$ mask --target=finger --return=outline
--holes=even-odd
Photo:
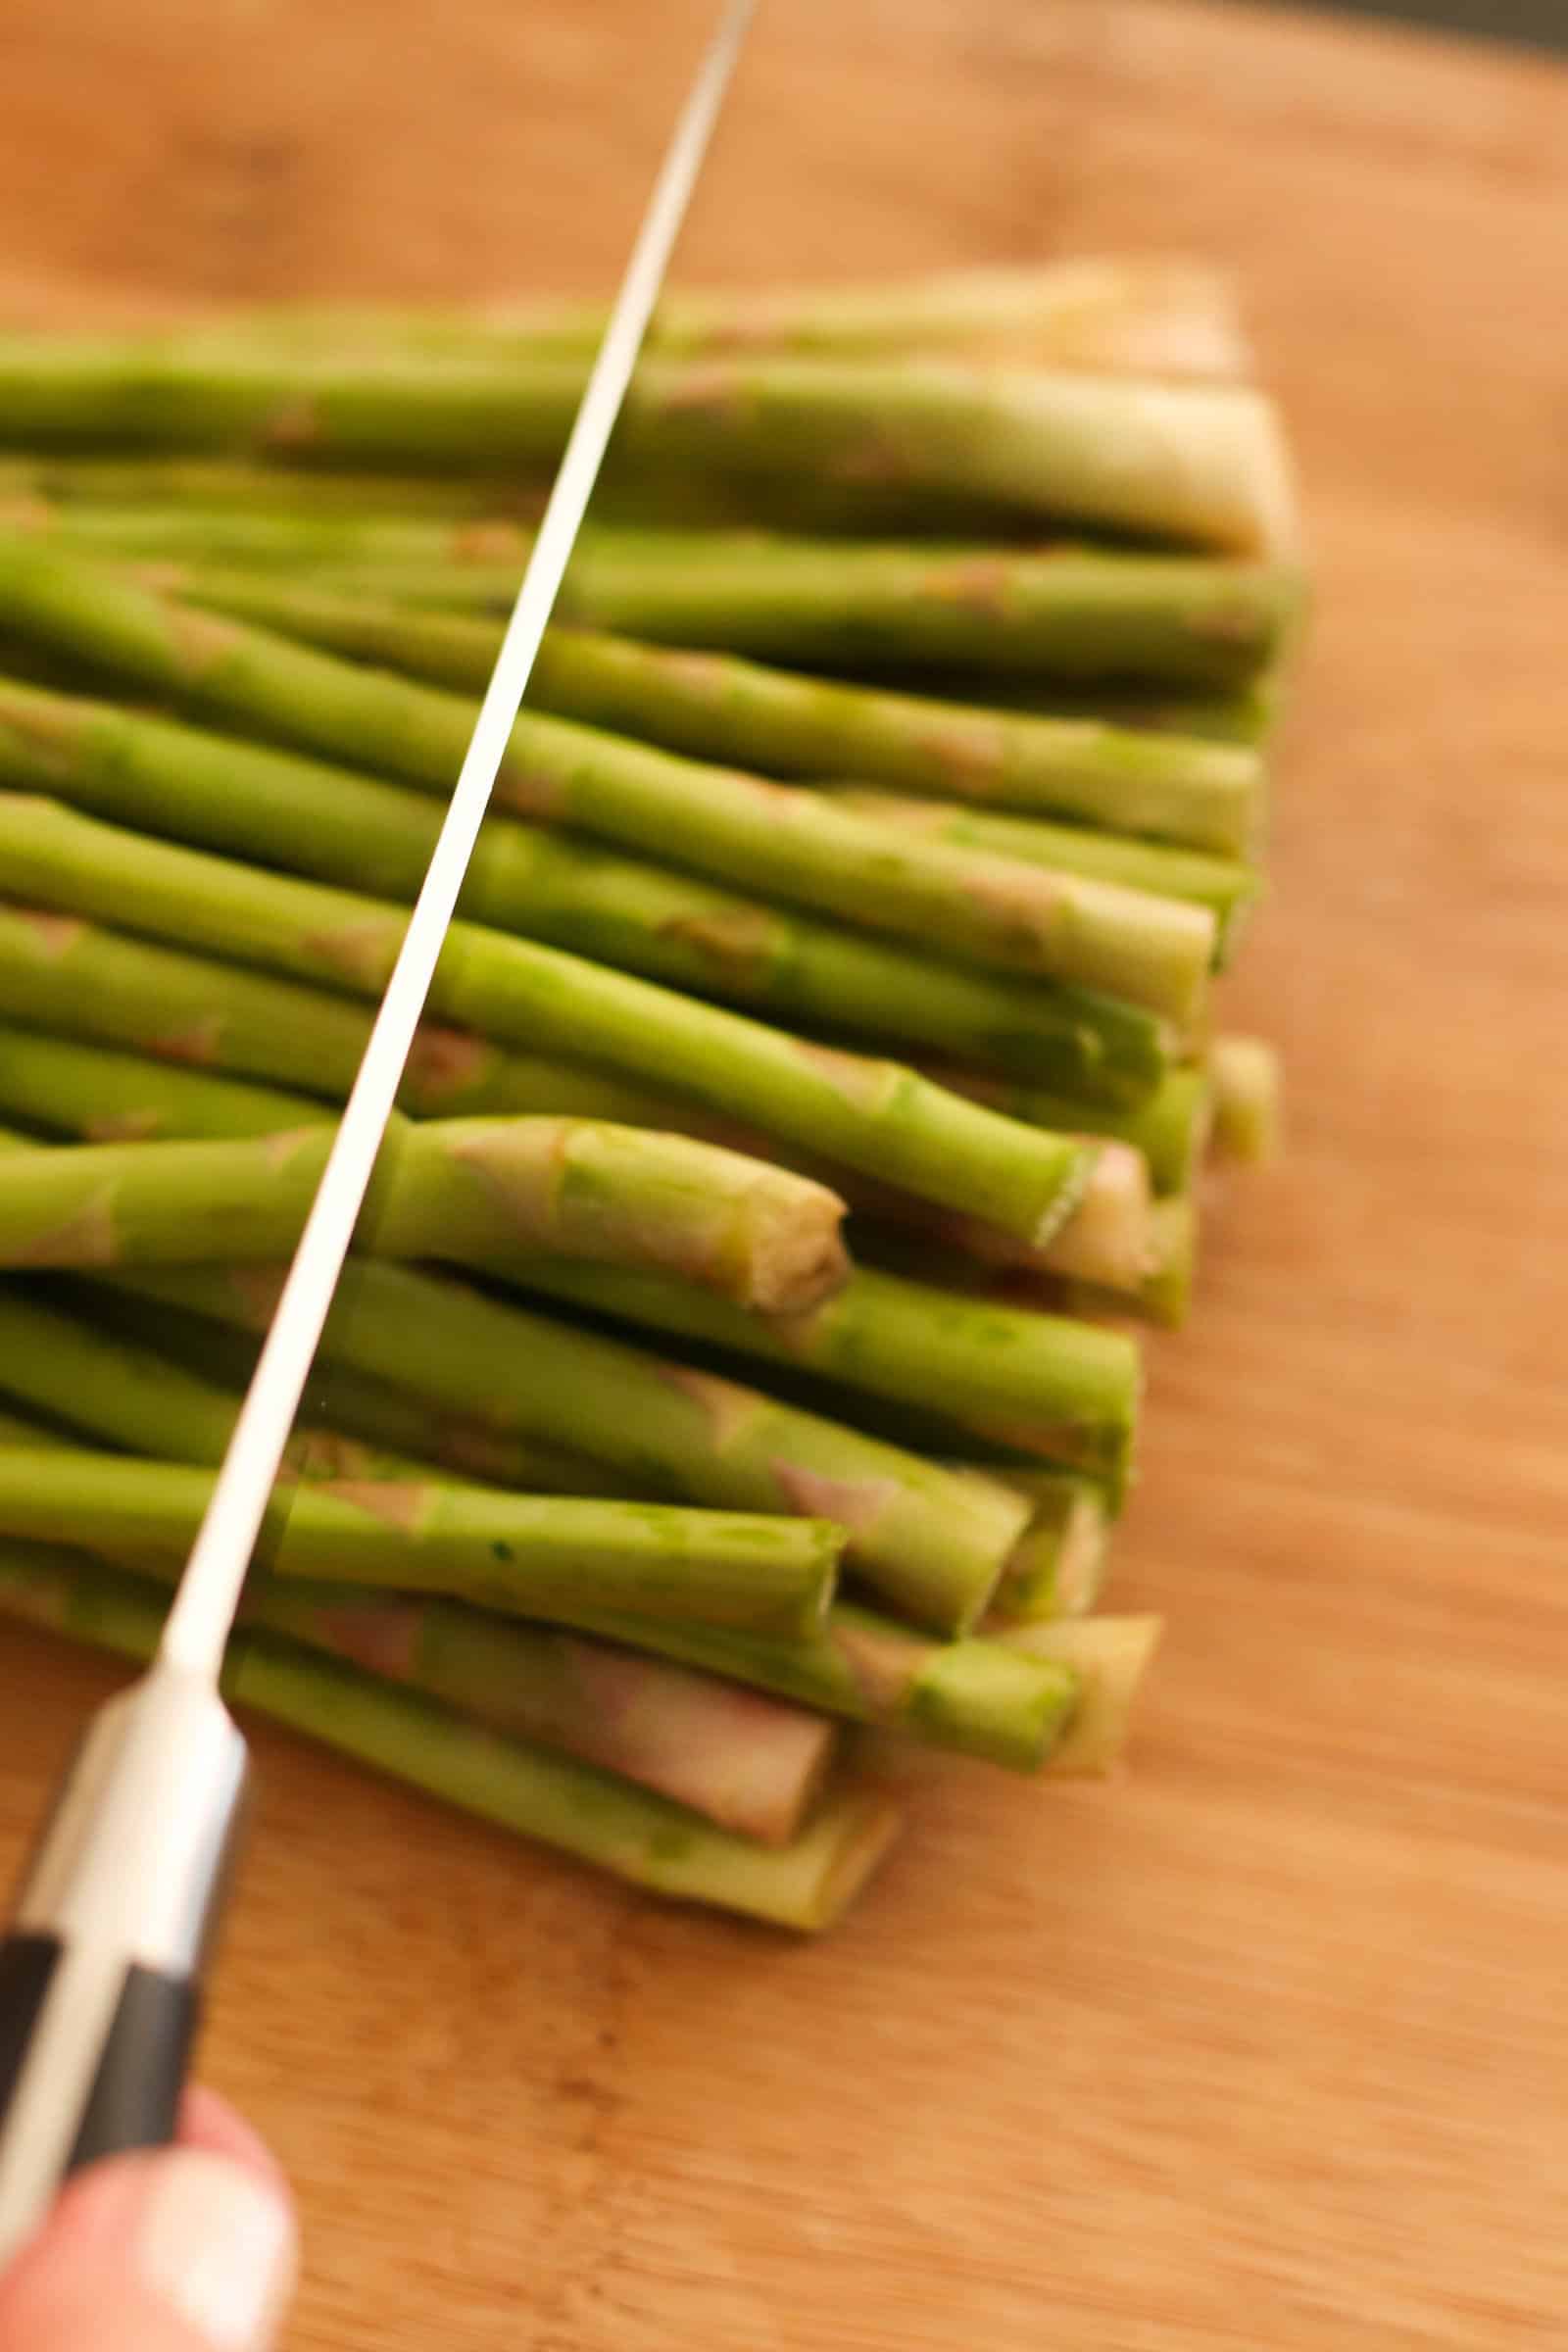
[[[277,2176],[202,2144],[113,2159],[84,2173],[67,2188],[44,2230],[0,2284],[0,2352],[270,2352],[296,2277],[297,2249],[293,2215]]]
[[[280,2167],[255,2130],[217,2093],[199,2084],[187,2088],[180,2109],[178,2134],[180,2144],[200,2148],[217,2155],[226,2157],[276,2186],[279,2194],[286,2196],[286,2186]]]

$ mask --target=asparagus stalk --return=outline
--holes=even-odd
[[[693,1140],[598,1122],[538,1118],[401,1124],[390,1140],[358,1237],[360,1247],[389,1257],[447,1257],[482,1266],[538,1252],[585,1255],[668,1271],[768,1311],[804,1310],[843,1281],[849,1269],[838,1232],[843,1202],[809,1180]],[[0,1162],[0,1266],[83,1266],[266,1258],[291,1250],[318,1188],[332,1141],[330,1129],[315,1125],[252,1140],[142,1142],[61,1148]]]
[[[804,1708],[652,1655],[548,1627],[504,1621],[455,1602],[380,1595],[340,1586],[288,1587],[271,1580],[248,1596],[243,1619],[450,1705],[474,1723],[582,1759],[676,1801],[727,1829],[776,1846],[793,1840],[825,1784],[836,1746],[836,1726]]]
[[[582,1758],[681,1803],[729,1829],[773,1844],[790,1841],[824,1784],[834,1753],[834,1727],[803,1709],[655,1657],[562,1631],[480,1613],[459,1602],[376,1593],[353,1585],[285,1580],[271,1575],[251,1578],[241,1608],[242,1621],[322,1649],[449,1704],[475,1722]],[[70,1446],[37,1425],[0,1412],[0,1448]],[[8,1590],[6,1562],[20,1551],[14,1540],[0,1545],[0,1607]],[[72,1555],[60,1554],[60,1577],[70,1576]]]
[[[571,1450],[495,1430],[475,1420],[440,1413],[412,1392],[352,1370],[338,1362],[322,1376],[311,1404],[312,1420],[295,1428],[289,1457],[301,1476],[347,1461],[355,1445],[368,1450],[363,1475],[388,1475],[387,1458],[400,1457],[399,1476],[436,1466],[468,1481],[523,1492],[621,1499],[673,1500],[670,1491]],[[250,1333],[143,1298],[129,1299],[100,1286],[77,1283],[69,1310],[120,1330],[129,1320],[134,1336],[174,1363],[222,1383],[231,1418],[254,1368],[256,1346]],[[325,1413],[331,1428],[321,1428],[316,1413]]]
[[[810,1933],[832,1925],[882,1859],[902,1824],[897,1806],[873,1793],[851,1790],[827,1801],[790,1845],[774,1848],[711,1826],[688,1810],[589,1765],[487,1732],[439,1704],[327,1657],[266,1636],[250,1635],[233,1644],[224,1681],[228,1695],[336,1750],[517,1834],[540,1839],[661,1894],[711,1904]],[[140,1582],[82,1562],[62,1573],[57,1552],[12,1545],[0,1561],[0,1608],[131,1657],[150,1656],[161,1631],[166,1595]]]
[[[311,1097],[212,1075],[207,1071],[127,1054],[0,1022],[0,1113],[46,1129],[62,1129],[89,1143],[163,1139],[205,1140],[268,1135],[332,1119],[331,1108]]]
[[[888,690],[945,698],[965,709],[980,705],[1011,714],[1110,723],[1133,734],[1180,735],[1188,740],[1242,748],[1260,758],[1266,751],[1281,716],[1281,655],[1247,685],[1227,690],[1183,689],[1167,684],[1109,679],[1080,685],[1048,676],[981,676],[960,668],[920,663],[915,669],[894,661],[877,663],[875,673]],[[1246,850],[1248,841],[1211,841],[1194,846]],[[422,601],[416,592],[404,601],[416,606]],[[324,588],[325,582],[315,576],[312,587]],[[828,660],[827,668],[845,666]]]
[[[1037,1062],[1056,1043],[1076,1062],[1082,1030],[1110,1057],[1153,1024],[1083,989],[1047,990],[933,962],[927,956],[806,914],[789,912],[658,865],[632,861],[552,830],[492,815],[476,847],[464,901],[470,917],[707,996],[935,1051],[986,1053],[997,1032],[1023,1034]],[[56,794],[112,820],[393,899],[414,899],[427,866],[442,812],[421,795],[281,752],[241,745],[160,720],[0,681],[0,780]],[[1160,960],[1180,1001],[1192,999],[1196,945],[1173,932],[1168,915],[1110,908],[1108,952]],[[591,739],[614,766],[638,760],[635,747]],[[1075,959],[1107,952],[1102,919]],[[691,769],[686,780],[708,793],[711,770]]]
[[[0,1287],[0,1387],[64,1423],[139,1453],[216,1465],[227,1449],[238,1399],[128,1336],[95,1328],[11,1281]]]
[[[52,1031],[122,1044],[163,1061],[277,1080],[340,1102],[346,1097],[368,1041],[372,1014],[340,996],[115,933],[49,910],[0,904],[0,1009]],[[587,1074],[564,1063],[526,1061],[470,1035],[426,1023],[416,1038],[401,1099],[407,1108],[425,1114],[554,1109],[598,1115],[603,1099],[584,1085]]]
[[[962,800],[1225,852],[1243,851],[1254,835],[1262,767],[1256,752],[1193,736],[1144,731],[1084,715],[1056,718],[997,711],[769,668],[748,660],[559,627],[548,632],[530,680],[529,701],[540,709],[698,759],[736,763],[785,777],[854,777],[906,794]],[[481,691],[498,652],[502,624],[482,616],[409,608],[371,598],[335,596],[295,575],[262,578],[202,570],[185,578],[189,601],[458,690]]]
[[[1229,551],[1255,551],[1289,539],[1293,493],[1273,408],[1249,387],[1168,384],[921,361],[790,360],[763,356],[724,361],[644,361],[616,435],[622,462],[661,468],[711,468],[773,479],[801,471],[831,480],[894,479],[911,493],[934,491]],[[159,338],[13,338],[0,347],[0,416],[12,447],[107,448],[274,455],[296,462],[503,471],[559,459],[586,377],[587,359],[435,359],[385,351],[319,358],[295,352],[216,348],[198,336]]]
[[[1250,687],[1288,646],[1301,595],[1296,575],[1282,564],[1064,545],[1024,549],[990,542],[849,541],[751,531],[600,531],[579,540],[558,609],[562,622],[676,647],[706,648],[814,670],[951,672],[995,700],[995,683],[1026,681],[1029,695],[1089,687],[1231,697]],[[442,560],[438,539],[416,562],[396,562],[397,541],[374,561],[311,564],[309,583],[323,594],[476,613],[508,608],[521,555],[485,556],[494,543],[467,538]],[[202,593],[236,601],[234,580],[208,571],[218,560],[209,547],[200,564],[148,563],[145,583],[189,597]],[[255,573],[259,589],[289,560],[279,530],[270,568]],[[16,540],[34,563],[66,561],[61,553]]]
[[[973,270],[885,284],[768,289],[680,289],[664,296],[650,331],[650,349],[666,356],[695,359],[757,351],[830,356],[928,353],[951,350],[1134,376],[1235,377],[1245,370],[1246,353],[1229,289],[1210,270],[1177,258],[1062,259],[1039,267]],[[216,334],[324,350],[396,347],[437,352],[476,350],[518,356],[573,355],[596,348],[607,315],[597,304],[529,302],[449,314],[334,308],[248,312],[216,322]]]
[[[664,1333],[695,1339],[760,1361],[796,1366],[844,1386],[921,1407],[936,1401],[951,1419],[995,1443],[1092,1472],[1118,1490],[1129,1474],[1139,1385],[1138,1349],[1124,1337],[1062,1318],[1008,1308],[861,1266],[834,1297],[803,1316],[771,1317],[749,1314],[683,1283],[540,1258],[516,1269],[515,1280],[536,1291]]]
[[[1036,1240],[1048,1238],[1071,1208],[1088,1168],[1083,1149],[966,1102],[900,1067],[819,1048],[728,1012],[547,949],[459,921],[450,931],[430,995],[434,1010],[503,1042],[550,1046],[672,1085],[720,1113]],[[402,913],[382,904],[143,839],[51,804],[0,792],[0,880],[60,911],[104,916],[127,913],[139,928],[374,998],[383,987],[403,929]]]
[[[1125,1142],[1144,1154],[1155,1192],[1166,1195],[1191,1192],[1207,1149],[1212,1118],[1210,1076],[1200,1066],[1173,1067],[1155,1091],[1134,1109],[1112,1110],[1062,1096],[938,1066],[930,1073],[952,1089],[987,1102],[1010,1116],[1054,1130],[1085,1132]]]
[[[200,1262],[211,1255],[257,1256],[299,1220],[292,1188],[309,1193],[309,1154],[295,1159],[303,1128],[328,1120],[326,1107],[312,1101],[0,1025],[0,1110],[92,1140],[101,1133],[146,1140],[267,1138],[266,1147],[245,1154],[136,1153],[73,1159],[62,1185],[36,1171],[0,1178],[0,1264],[10,1250],[32,1263],[81,1264],[113,1245],[121,1263]],[[537,1246],[502,1214],[507,1201],[541,1152],[540,1122],[448,1122],[420,1132],[392,1170],[394,1200],[369,1222],[360,1245],[379,1254],[445,1256],[505,1275]],[[913,1229],[991,1263],[1054,1270],[1123,1289],[1139,1289],[1150,1269],[1149,1190],[1143,1160],[1129,1148],[1101,1145],[1078,1204],[1047,1247],[1038,1251],[984,1224],[930,1210],[889,1188],[852,1179],[847,1192],[857,1210]],[[844,1271],[815,1186],[802,1182],[807,1198],[796,1227],[787,1190],[741,1213],[751,1247],[743,1259],[719,1258],[712,1287],[737,1295],[726,1274],[746,1273],[754,1294],[739,1302],[782,1312],[797,1282],[805,1304],[813,1247],[823,1289]],[[650,1238],[642,1229],[658,1199],[617,1128],[610,1169],[612,1197],[632,1217],[627,1256],[676,1259],[683,1230],[710,1244],[712,1219],[688,1206],[683,1194]],[[679,1104],[648,1104],[631,1089],[620,1108],[687,1133],[706,1124]],[[485,1196],[472,1215],[443,1163],[456,1152],[486,1182]],[[650,1168],[700,1177],[707,1162],[681,1162],[668,1136],[651,1139]],[[596,1154],[568,1150],[545,1162],[551,1172],[588,1184]],[[601,1259],[614,1241],[596,1212],[579,1236],[587,1255]],[[762,1250],[767,1212],[779,1218],[778,1250]],[[573,1204],[579,1224],[602,1187],[590,1188]],[[747,1152],[765,1156],[767,1139],[736,1136]],[[499,1152],[505,1183],[490,1183],[491,1152]],[[70,1205],[91,1200],[92,1219],[73,1218]],[[39,1222],[28,1235],[29,1200]]]
[[[731,1382],[407,1269],[367,1259],[348,1265],[323,1343],[324,1359],[409,1388],[442,1411],[591,1456],[691,1500],[720,1508],[831,1517],[849,1531],[846,1562],[896,1608],[944,1633],[963,1632],[977,1622],[1031,1513],[1027,1499],[997,1482],[955,1476],[911,1454]],[[275,1300],[277,1277],[268,1271],[180,1268],[117,1273],[121,1288],[252,1330],[266,1328]]]
[[[1277,1051],[1261,1039],[1233,1035],[1215,1038],[1207,1054],[1207,1070],[1212,1093],[1215,1142],[1221,1152],[1246,1164],[1267,1164],[1279,1152],[1282,1117],[1282,1071]]]
[[[496,793],[501,805],[547,823],[565,822],[641,850],[655,843],[690,865],[989,964],[1105,989],[1185,1022],[1199,1009],[1214,930],[1203,912],[1107,884],[934,844],[842,809],[823,796],[699,764],[556,719],[520,719]],[[216,806],[195,796],[221,755],[210,739],[160,735],[150,722],[16,689],[4,713],[12,777],[76,791],[119,815],[128,800],[175,809],[182,828],[254,846],[255,815],[270,819],[267,847],[293,842],[308,867],[343,880],[346,851],[378,847],[368,880],[412,897],[422,877],[439,815],[412,809],[397,795],[275,761],[253,761]],[[744,963],[781,966],[794,947],[786,917],[559,841],[533,827],[510,826],[481,847],[474,912],[568,946],[598,949],[607,935],[663,972],[661,939],[728,935],[722,968]],[[463,702],[257,636],[252,644],[314,669],[338,706],[331,727],[308,730],[363,757],[377,749],[353,720],[357,702],[402,701],[411,730],[384,760],[425,786],[443,790],[469,733],[471,713]],[[855,944],[808,933],[805,950],[830,961]],[[307,794],[313,815],[302,835],[277,820]],[[320,814],[323,797],[345,799],[333,840]],[[873,963],[870,980],[887,999],[898,980]],[[858,1017],[855,993],[836,1001],[839,1020]],[[379,808],[392,832],[355,830]],[[125,770],[139,745],[144,766]],[[689,979],[689,958],[670,977]]]
[[[1071,1724],[1077,1694],[1072,1677],[1052,1666],[1027,1666],[992,1641],[934,1642],[863,1607],[834,1601],[820,1630],[788,1643],[669,1618],[604,1615],[586,1620],[619,1641],[611,1651],[558,1632],[476,1614],[462,1605],[273,1578],[252,1587],[251,1621],[349,1657],[369,1670],[399,1678],[499,1729],[560,1744],[638,1780],[656,1765],[670,1779],[650,1783],[721,1820],[718,1767],[726,1765],[755,1796],[758,1771],[776,1751],[755,1745],[768,1727],[735,1723],[745,1740],[705,1741],[695,1710],[710,1692],[736,1683],[843,1720],[880,1725],[923,1741],[1028,1773],[1042,1768]],[[668,1715],[640,1700],[629,1679],[620,1686],[626,1704],[606,1703],[627,1645],[702,1671],[699,1693],[676,1688]],[[1041,1570],[1051,1490],[1045,1477],[1024,1480],[1037,1513],[1010,1563],[1004,1591]],[[0,1445],[37,1446],[44,1439],[34,1425],[0,1419]],[[806,1744],[780,1725],[776,1746],[787,1758]],[[1080,1482],[1063,1482],[1087,1510],[1092,1490]],[[757,1836],[769,1834],[749,1821],[727,1820]],[[597,1738],[609,1743],[600,1751],[576,1743]]]
[[[850,787],[835,790],[834,800],[881,822],[981,852],[1058,871],[1074,872],[1152,895],[1161,901],[1182,900],[1207,910],[1214,919],[1213,956],[1218,967],[1229,961],[1246,916],[1263,887],[1257,870],[1245,862],[1085,828]]]
[[[1041,1672],[1042,1661],[1029,1660],[1032,1673],[1018,1673],[1024,1654],[996,1641],[969,1638],[938,1642],[868,1609],[841,1600],[831,1608],[824,1631],[808,1641],[785,1643],[665,1621],[603,1618],[599,1633],[657,1647],[661,1653],[842,1719],[893,1731],[923,1745],[965,1754],[1020,1772],[1050,1771],[1057,1747],[1069,1737],[1079,1694],[1072,1672]]]
[[[504,1613],[578,1625],[595,1612],[685,1617],[792,1641],[821,1625],[844,1544],[841,1531],[825,1520],[573,1498],[520,1496],[439,1483],[349,1480],[302,1484],[277,1515],[274,1572],[459,1595]],[[207,1469],[81,1451],[0,1449],[0,1534],[75,1544],[135,1563],[160,1559],[177,1570],[193,1542],[214,1483]]]

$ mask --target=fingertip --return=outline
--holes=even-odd
[[[178,2143],[223,2157],[264,2178],[284,2199],[289,2195],[287,2182],[281,2167],[256,2130],[219,2094],[202,2084],[188,2086],[180,2106]]]

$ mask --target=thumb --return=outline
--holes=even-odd
[[[283,2191],[275,2178],[208,2148],[190,2146],[114,2159],[91,2169],[68,2186],[42,2231],[0,2282],[0,2352],[270,2352],[294,2282],[297,2256],[294,2222]]]

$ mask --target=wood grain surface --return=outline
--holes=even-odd
[[[908,1842],[850,1926],[815,1948],[648,1903],[265,1735],[263,1818],[219,1985],[207,2069],[270,2132],[300,2184],[310,2264],[290,2352],[1487,2352],[1568,2341],[1564,1803],[1565,970],[1568,80],[1545,66],[1293,15],[1109,0],[772,0],[685,246],[689,275],[845,274],[1122,246],[1201,249],[1232,264],[1298,442],[1319,579],[1317,628],[1281,767],[1276,893],[1230,1001],[1288,1049],[1294,1132],[1288,1166],[1231,1190],[1191,1334],[1154,1344],[1145,1478],[1118,1552],[1117,1601],[1168,1611],[1170,1638],[1126,1779],[1065,1794],[957,1769],[933,1781]],[[0,305],[14,313],[336,290],[432,295],[610,284],[710,7],[695,0],[8,0],[0,20]],[[0,1637],[0,1867],[12,1863],[75,1724],[112,1676],[47,1641]]]

